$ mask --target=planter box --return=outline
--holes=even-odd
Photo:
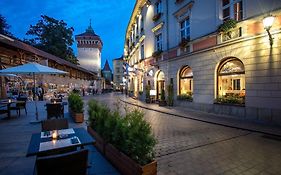
[[[159,104],[159,106],[166,106],[167,105],[166,101],[161,101],[160,99]]]
[[[90,135],[95,138],[96,142],[95,141],[95,145],[99,151],[103,154],[105,154],[105,147],[106,143],[102,138],[102,136],[101,138],[97,132],[96,134],[96,130],[95,132],[91,127],[87,126],[87,130]]]
[[[121,174],[128,175],[156,175],[157,173],[157,163],[158,162],[154,161],[146,165],[142,166],[138,164],[133,160],[123,153],[121,152],[112,145],[108,143],[105,143],[103,139],[91,128],[88,125],[88,131],[96,140],[96,146],[99,151],[103,153],[108,160],[119,170]]]
[[[83,123],[84,121],[84,114],[82,113],[76,113],[72,112],[72,117],[75,123]]]

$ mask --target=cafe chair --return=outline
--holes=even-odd
[[[86,175],[87,173],[88,159],[88,150],[86,149],[85,149],[77,151],[56,155],[41,157],[37,157],[36,164],[36,169],[37,175]]]
[[[56,118],[64,117],[64,106],[60,103],[49,103],[51,104],[46,104],[47,116],[48,119],[55,117]]]
[[[42,121],[41,125],[42,129],[42,132],[47,131],[58,130],[63,129],[67,129],[69,128],[68,121],[69,120],[62,118],[64,119],[50,119]]]
[[[55,98],[57,99],[53,99],[49,100],[52,102],[50,103],[58,102],[62,102],[62,99],[60,98]]]
[[[15,104],[15,105],[9,107],[9,110],[16,110],[16,111],[19,117],[20,115],[21,117],[21,110],[24,109],[25,111],[26,116],[27,114],[26,101],[17,101]]]

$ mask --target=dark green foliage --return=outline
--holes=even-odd
[[[89,116],[89,126],[92,128],[108,142],[140,164],[144,165],[151,162],[155,157],[154,148],[156,141],[152,133],[151,127],[143,118],[144,114],[140,111],[136,109],[125,114],[127,115],[122,117],[118,111],[111,112],[105,105],[101,104],[94,100],[90,100],[88,104],[89,106],[88,110]]]
[[[167,86],[168,92],[168,101],[167,101],[169,106],[172,106],[173,104],[173,99],[174,101],[173,97],[174,99],[173,89],[173,85],[171,84]]]
[[[245,99],[243,97],[233,96],[226,96],[228,97],[223,96],[225,97],[220,97],[215,100],[216,103],[231,104],[243,104],[245,103]]]
[[[162,50],[158,50],[158,51],[153,52],[152,56],[155,58],[157,58],[161,56],[162,52]]]
[[[83,113],[83,109],[84,103],[81,97],[76,93],[71,93],[68,98],[68,100],[69,106],[72,111],[72,112],[77,113]]]
[[[57,56],[71,62],[75,64],[78,64],[78,62],[71,47],[74,41],[73,38],[73,33],[74,29],[71,27],[67,27],[67,24],[62,20],[57,20],[51,17],[45,16],[47,15],[42,15],[40,20],[35,25],[31,25],[29,30],[28,30],[26,34],[34,37],[25,41],[36,47],[49,53]]]
[[[230,19],[224,22],[224,23],[219,26],[218,31],[219,32],[223,32],[225,33],[230,32],[228,31],[236,27],[237,23],[237,21],[233,19]]]
[[[165,90],[163,89],[162,88],[161,93],[160,100],[163,101],[165,101]]]
[[[151,88],[150,85],[146,85],[145,89],[146,91],[146,99],[150,99],[150,92]]]
[[[177,99],[180,100],[192,101],[193,99],[191,91],[190,93],[182,94],[177,96]]]
[[[10,27],[11,26],[7,24],[5,17],[0,14],[0,34],[3,34],[9,36],[13,36],[9,31]]]

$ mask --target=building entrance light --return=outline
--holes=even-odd
[[[273,40],[272,36],[270,32],[270,30],[273,24],[275,18],[273,17],[275,16],[270,16],[272,15],[265,17],[263,20],[263,24],[264,28],[267,32],[269,37],[270,45],[271,47],[273,44]]]

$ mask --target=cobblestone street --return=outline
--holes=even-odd
[[[151,110],[143,109],[146,120],[150,122],[158,142],[156,149],[156,155],[158,163],[158,175],[171,174],[280,174],[281,170],[280,166],[281,158],[281,142],[278,137],[263,134],[249,131],[202,122],[161,113]],[[112,93],[107,95],[97,96],[96,99],[104,102],[113,107],[116,102],[116,97]],[[132,105],[127,106],[132,107]]]

